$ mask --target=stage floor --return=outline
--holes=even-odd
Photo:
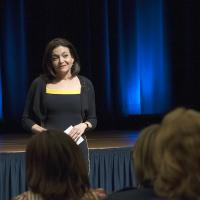
[[[113,148],[128,147],[133,146],[138,136],[138,131],[124,131],[114,130],[110,131],[95,131],[87,134],[88,145],[90,149],[96,148],[100,149],[101,148]],[[20,134],[0,134],[0,152],[18,152],[25,151],[25,148],[27,143],[31,136],[32,135],[30,135],[26,133],[22,133]]]

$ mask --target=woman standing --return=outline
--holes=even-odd
[[[44,74],[34,80],[29,90],[23,114],[22,121],[23,126],[27,131],[31,131],[34,133],[41,133],[47,129],[59,129],[63,131],[72,125],[73,127],[69,134],[75,142],[83,135],[84,141],[79,146],[82,151],[89,168],[88,151],[87,140],[84,134],[87,130],[94,129],[96,126],[97,121],[96,117],[95,98],[94,90],[91,81],[84,77],[78,75],[80,68],[79,59],[75,48],[68,40],[61,38],[56,38],[49,42],[46,48],[43,59],[43,64]]]

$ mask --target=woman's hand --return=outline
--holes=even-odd
[[[94,189],[94,190],[99,199],[100,200],[104,200],[106,197],[106,193],[104,189],[102,188],[98,188]]]
[[[32,132],[36,134],[42,133],[48,129],[46,129],[36,124],[35,123],[32,127]]]
[[[87,129],[87,124],[85,123],[81,123],[79,124],[74,126],[72,130],[70,131],[69,136],[71,136],[74,141],[77,141],[80,137],[85,131],[86,127]]]
[[[81,199],[86,200],[95,200],[99,199],[97,200],[102,200],[106,199],[106,195],[105,190],[101,188],[96,188],[98,189],[89,189],[88,192],[85,193],[83,198]]]

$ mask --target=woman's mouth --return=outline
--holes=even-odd
[[[58,67],[63,68],[61,67],[66,67],[68,65],[61,65]]]

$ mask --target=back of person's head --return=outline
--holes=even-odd
[[[199,199],[200,195],[200,172],[199,168],[200,164],[200,113],[196,111],[189,109],[180,108],[171,112],[165,116],[161,124],[161,126],[157,134],[155,142],[155,163],[157,168],[158,174],[154,184],[155,190],[157,194],[168,199],[178,200],[183,199]]]
[[[152,185],[152,183],[155,177],[156,173],[155,167],[153,161],[153,148],[156,134],[159,128],[159,125],[156,124],[154,125],[149,126],[142,130],[134,146],[133,157],[135,170],[138,184],[141,185],[149,184]]]
[[[29,189],[33,192],[41,195],[45,199],[80,199],[85,193],[89,188],[89,183],[87,170],[84,164],[85,163],[78,146],[76,144],[68,135],[61,131],[55,130],[47,130],[46,132],[33,136],[27,146],[26,152],[27,168],[27,177],[28,185]]]

